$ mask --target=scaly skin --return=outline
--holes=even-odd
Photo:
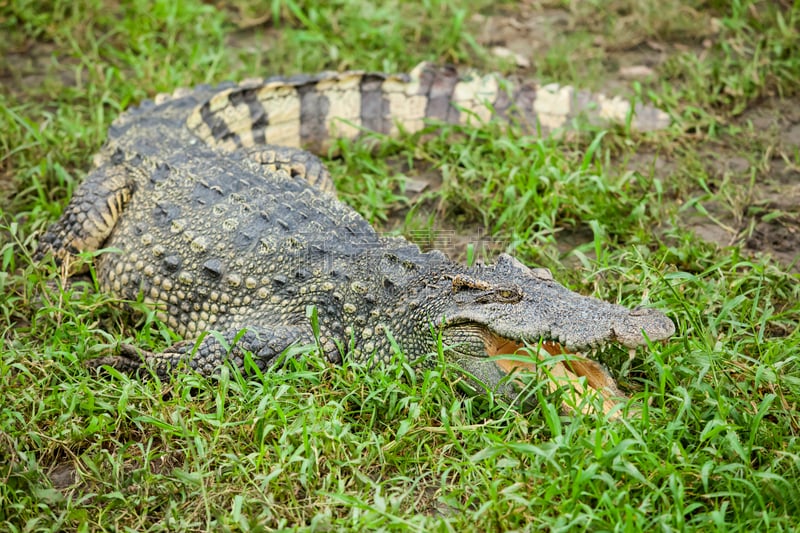
[[[102,289],[128,301],[142,297],[165,323],[186,339],[162,353],[138,352],[130,348],[95,362],[134,372],[144,363],[164,377],[184,363],[199,373],[210,376],[227,360],[242,368],[246,351],[263,370],[290,346],[318,343],[327,360],[338,363],[344,355],[360,361],[389,360],[398,348],[413,360],[435,353],[440,335],[450,359],[491,389],[512,397],[516,389],[506,377],[510,367],[492,356],[514,353],[526,344],[559,345],[570,352],[591,350],[613,342],[632,347],[668,338],[675,332],[672,322],[659,311],[626,308],[570,292],[543,269],[531,269],[504,253],[493,266],[463,267],[438,252],[423,253],[402,238],[381,238],[359,214],[335,198],[327,171],[316,157],[298,148],[300,143],[324,150],[333,136],[356,136],[361,126],[391,134],[400,122],[407,131],[420,128],[426,116],[449,121],[470,120],[467,108],[482,116],[489,101],[500,118],[512,118],[530,128],[555,124],[553,117],[572,117],[577,107],[542,109],[549,99],[530,84],[503,91],[494,77],[460,79],[453,70],[423,66],[409,77],[356,73],[246,82],[239,85],[181,90],[123,114],[110,128],[108,142],[95,160],[96,167],[77,191],[61,217],[41,239],[37,257],[51,253],[62,262],[79,252],[108,248],[94,263]],[[576,366],[600,388],[615,389],[613,380],[598,366],[586,361]],[[639,126],[648,127],[665,118],[652,108],[640,108]],[[314,307],[319,315],[318,337],[313,331],[307,314]],[[579,105],[610,100],[584,95]]]

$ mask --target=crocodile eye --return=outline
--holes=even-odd
[[[521,290],[515,287],[495,289],[482,295],[475,300],[476,303],[517,303],[523,299],[523,294]]]
[[[517,303],[523,299],[523,293],[519,288],[515,287],[511,287],[509,288],[505,288],[494,291],[497,298],[497,301],[505,303]]]

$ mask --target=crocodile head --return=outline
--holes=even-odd
[[[518,362],[525,359],[517,354],[527,346],[542,348],[550,354],[572,353],[590,354],[609,344],[615,343],[631,349],[644,344],[669,338],[675,331],[672,321],[657,310],[641,308],[631,309],[575,293],[558,283],[547,269],[531,269],[507,254],[502,254],[494,266],[481,266],[452,277],[451,296],[436,325],[448,350],[449,358],[488,387],[511,397],[516,389],[507,377],[508,373],[520,367],[531,366]],[[595,388],[611,387],[616,391],[613,379],[597,364],[579,355],[576,364],[566,363],[574,377],[586,376],[589,385]]]

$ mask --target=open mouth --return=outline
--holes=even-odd
[[[556,342],[545,340],[535,345],[526,345],[521,342],[505,338],[488,331],[484,331],[483,338],[486,352],[505,375],[517,372],[530,372],[540,375],[544,374],[548,381],[548,390],[551,394],[560,388],[565,388],[564,410],[569,411],[594,412],[595,402],[584,400],[588,395],[599,394],[602,400],[602,413],[608,415],[620,401],[627,397],[619,390],[616,382],[600,363],[594,361],[579,353],[569,352]],[[546,359],[558,355],[559,361],[550,363]],[[537,363],[531,356],[539,358]],[[515,356],[508,359],[502,356]]]

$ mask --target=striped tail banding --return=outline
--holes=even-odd
[[[248,80],[218,92],[194,110],[187,119],[187,127],[209,145],[227,151],[262,144],[307,148],[315,153],[323,153],[339,138],[355,138],[366,130],[395,136],[401,129],[410,133],[420,131],[429,119],[452,123],[486,122],[494,118],[514,121],[527,131],[546,134],[569,125],[574,118],[583,117],[591,123],[630,123],[633,129],[644,131],[664,128],[670,124],[669,116],[657,108],[616,97],[612,98],[555,84],[541,86],[531,83],[515,83],[494,74],[482,75],[471,72],[461,75],[452,67],[438,67],[424,62],[407,75],[384,74],[355,71]]]

